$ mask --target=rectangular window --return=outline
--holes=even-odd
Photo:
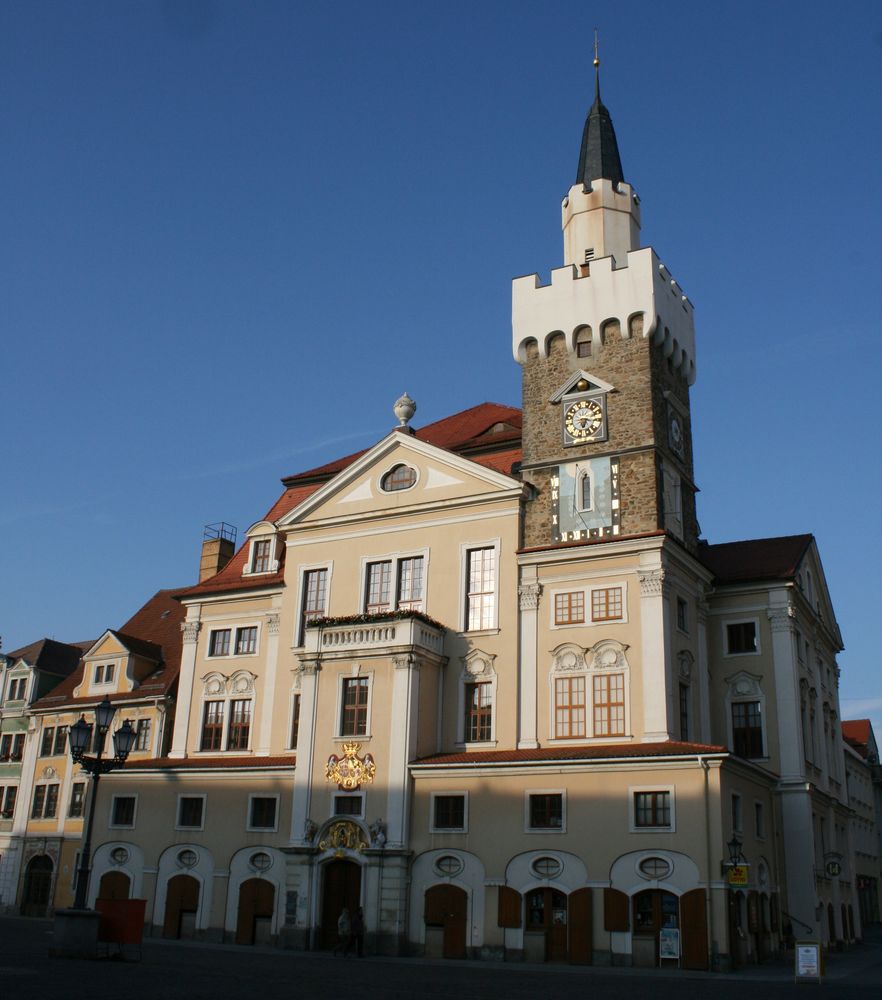
[[[484,630],[494,628],[496,620],[496,552],[493,547],[467,550],[467,593],[466,626],[469,631]]]
[[[439,831],[443,830],[460,831],[465,830],[465,794],[455,795],[434,795],[433,800],[433,830]]]
[[[567,592],[555,594],[554,612],[556,625],[585,623],[585,598],[584,591]]]
[[[731,822],[733,831],[738,832],[742,832],[742,800],[740,795],[736,793],[732,793],[731,798]]]
[[[754,808],[755,830],[755,836],[759,839],[765,839],[765,828],[764,807],[762,803],[756,801]]]
[[[304,640],[306,624],[315,619],[323,617],[326,613],[328,573],[327,569],[319,569],[306,572],[304,576],[303,604],[301,618],[301,644]]]
[[[367,734],[367,725],[369,681],[365,676],[356,678],[344,678],[342,690],[342,707],[340,723],[340,736],[363,736]]]
[[[255,541],[253,547],[253,554],[252,573],[264,573],[270,571],[271,544],[270,539]]]
[[[671,793],[667,791],[646,791],[634,793],[634,823],[637,828],[671,828]]]
[[[81,818],[84,812],[85,786],[85,782],[76,782],[72,785],[68,816],[71,818]]]
[[[42,818],[46,795],[46,785],[37,785],[34,789],[34,793],[32,802],[31,819],[38,819]]]
[[[400,560],[398,566],[398,607],[403,609],[418,610],[423,610],[423,577],[424,559],[421,555]]]
[[[529,829],[542,829],[561,830],[563,825],[563,797],[562,793],[529,794]]]
[[[333,814],[341,816],[362,816],[363,812],[363,797],[360,795],[335,795],[333,799]]]
[[[9,820],[13,819],[17,793],[17,786],[7,786],[0,797],[0,817]]]
[[[244,750],[248,748],[251,723],[252,703],[250,699],[238,699],[231,702],[230,721],[227,745],[227,750]]]
[[[492,739],[492,687],[490,683],[466,683],[465,688],[465,716],[464,739],[468,742],[485,742]]]
[[[687,605],[686,601],[678,597],[677,600],[677,627],[682,631],[688,633],[688,618]]]
[[[53,750],[53,755],[63,755],[66,751],[68,727],[65,725],[61,725],[56,728]]]
[[[42,734],[42,738],[40,752],[40,756],[48,756],[52,755],[54,740],[54,727],[44,727]]]
[[[210,701],[205,703],[203,714],[203,722],[200,749],[204,751],[220,750],[222,746],[224,719],[224,701]]]
[[[230,649],[231,633],[230,629],[211,630],[209,642],[209,656],[225,656],[229,655]]]
[[[181,829],[201,829],[203,825],[204,809],[205,800],[203,796],[187,796],[181,795],[178,801],[178,808],[177,827]]]
[[[296,750],[298,741],[301,701],[301,694],[294,694],[292,701],[292,714],[290,740],[289,747]]]
[[[44,813],[44,818],[55,818],[57,811],[59,792],[60,787],[58,783],[54,783],[46,786],[46,795]]]
[[[368,563],[367,569],[366,592],[366,602],[365,609],[367,613],[373,613],[390,609],[390,602],[392,565],[391,561]]]
[[[134,827],[135,813],[136,797],[132,795],[115,795],[112,800],[111,815],[111,826],[116,827]]]
[[[10,681],[6,702],[12,702],[24,699],[25,694],[26,678],[18,678]]]
[[[679,688],[679,719],[680,739],[686,743],[689,739],[689,714],[690,689],[689,685],[680,683]]]
[[[16,734],[13,740],[12,750],[10,760],[14,762],[22,762],[25,739],[25,734]]]
[[[757,652],[756,622],[751,621],[731,623],[726,625],[727,653],[731,655],[736,654],[745,654]]]
[[[7,734],[0,737],[0,762],[6,762],[11,759],[12,747],[12,740],[13,738],[11,734]]]
[[[591,597],[591,605],[592,621],[610,621],[623,619],[623,594],[621,586],[612,588],[603,588],[592,590]]]
[[[249,829],[256,830],[275,830],[276,826],[277,802],[277,796],[255,796],[250,797],[249,818]]]
[[[555,737],[562,738],[584,737],[586,733],[586,681],[584,676],[555,677]]]
[[[136,736],[135,751],[148,751],[150,748],[151,728],[151,719],[142,719],[137,720],[136,727]]]
[[[593,694],[594,736],[625,736],[624,674],[620,674],[596,675],[593,680]]]
[[[733,747],[734,752],[740,756],[747,758],[759,758],[764,756],[763,749],[763,740],[760,701],[752,702],[736,702],[731,705],[732,715]]]
[[[256,653],[257,634],[257,626],[241,627],[236,630],[236,636],[235,651],[236,655],[244,655]]]

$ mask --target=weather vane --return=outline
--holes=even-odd
[[[598,68],[600,64],[599,53],[598,30],[595,26],[594,33],[594,56],[593,65]]]

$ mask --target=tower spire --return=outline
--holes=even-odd
[[[593,64],[595,68],[595,99],[586,119],[584,128],[577,172],[576,183],[581,183],[585,189],[590,189],[592,180],[607,179],[615,186],[624,181],[624,177],[615,134],[610,114],[601,101],[599,70],[600,66],[598,34],[595,28]]]

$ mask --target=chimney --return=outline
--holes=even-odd
[[[200,583],[216,575],[231,559],[235,551],[237,532],[237,528],[224,522],[220,522],[204,526],[199,578]]]

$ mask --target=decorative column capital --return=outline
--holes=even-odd
[[[321,668],[320,660],[317,658],[300,658],[296,668],[301,674],[310,675],[314,675],[320,672]]]
[[[530,610],[536,610],[539,604],[539,600],[542,590],[542,585],[539,583],[523,583],[518,586],[519,606],[521,611]]]
[[[186,621],[180,624],[184,644],[193,644],[197,642],[199,632],[202,626],[201,622],[195,621]]]
[[[770,621],[772,632],[794,632],[796,612],[793,606],[788,605],[787,607],[781,607],[769,609],[767,613],[768,620]]]
[[[268,634],[272,636],[279,634],[280,626],[280,615],[277,613],[270,613],[266,615],[266,625]]]
[[[393,666],[397,669],[408,669],[419,670],[421,663],[421,658],[411,653],[398,655],[392,657]]]
[[[638,575],[642,597],[651,597],[664,596],[666,593],[665,576],[665,570],[662,568],[645,571],[641,571]]]

